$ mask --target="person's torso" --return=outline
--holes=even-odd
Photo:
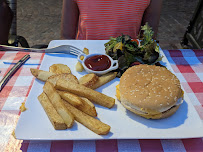
[[[77,37],[77,39],[109,39],[110,36],[115,37],[116,37],[122,34],[130,35],[132,38],[136,38],[137,35],[140,29],[140,27],[144,11],[148,6],[150,2],[150,0],[108,0],[110,1],[104,0],[76,0],[77,3],[79,8],[80,13]]]

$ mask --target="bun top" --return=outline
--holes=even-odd
[[[144,112],[155,114],[168,110],[170,108],[175,105],[179,98],[182,97],[182,92],[180,84],[180,82],[177,77],[164,67],[157,66],[153,65],[138,65],[129,68],[126,71],[122,76],[120,80],[120,84],[119,86],[121,98],[121,102],[126,103],[133,108],[139,109]]]

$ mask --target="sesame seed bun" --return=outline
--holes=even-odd
[[[123,74],[120,80],[119,88],[120,92],[120,99],[123,106],[129,110],[137,114],[146,118],[157,119],[165,118],[175,113],[182,101],[183,92],[180,85],[180,82],[177,77],[164,67],[157,66],[153,65],[138,65],[130,68]]]

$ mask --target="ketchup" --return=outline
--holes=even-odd
[[[107,69],[111,66],[111,62],[109,58],[105,55],[96,55],[91,57],[90,57],[86,59],[84,63],[85,63],[86,67],[94,71],[103,71]]]

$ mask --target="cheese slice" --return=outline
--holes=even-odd
[[[119,83],[116,87],[116,96],[119,101],[120,101],[120,94]]]

